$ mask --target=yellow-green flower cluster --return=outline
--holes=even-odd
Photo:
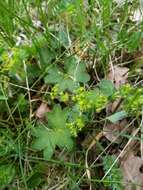
[[[143,89],[139,88],[133,88],[132,91],[132,93],[128,94],[128,97],[127,95],[123,102],[123,108],[130,114],[136,114],[140,113],[141,110],[142,112],[143,104]]]
[[[108,98],[104,95],[103,94],[99,94],[97,97],[96,101],[94,103],[94,107],[95,105],[96,112],[100,112],[101,110],[105,108],[108,102]]]
[[[82,117],[78,117],[75,121],[68,123],[66,125],[70,130],[71,134],[75,137],[79,134],[77,133],[80,132],[83,128],[85,125],[84,119]]]
[[[90,103],[86,96],[86,92],[87,93],[84,87],[82,87],[78,88],[75,92],[75,96],[73,96],[72,100],[77,103],[81,111],[85,111],[91,108],[92,104],[91,106],[92,102],[90,100]]]
[[[59,93],[59,84],[58,86],[57,84],[53,86],[51,90],[50,97],[51,95],[51,99],[55,99],[57,97]]]
[[[119,94],[120,94],[122,98],[126,98],[134,89],[130,84],[126,84],[122,86],[121,87],[119,90]]]
[[[62,102],[68,102],[69,98],[69,94],[66,92],[64,92],[60,91],[59,86],[57,83],[56,85],[55,85],[52,87],[50,95],[52,100],[56,98],[57,98]]]
[[[83,112],[88,110],[92,108],[95,108],[97,113],[98,112],[100,111],[104,108],[105,108],[108,102],[108,98],[100,92],[99,91],[95,92],[97,91],[87,91],[82,87],[81,87],[75,92],[75,96],[71,99],[74,101],[78,104],[80,111]]]
[[[69,100],[69,94],[67,92],[63,93],[65,92],[61,92],[60,95],[60,100],[63,102],[68,102]]]

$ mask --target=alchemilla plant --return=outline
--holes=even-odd
[[[143,97],[142,76],[142,19],[136,18],[136,13],[140,14],[140,3],[136,1],[118,3],[120,2],[112,0],[90,1],[76,0],[55,0],[49,1],[45,0],[41,1],[25,0],[5,0],[0,2],[0,189],[20,190],[39,189],[65,189],[73,190],[110,188],[113,189],[122,189],[122,183],[124,176],[119,165],[115,163],[111,172],[107,175],[105,180],[100,180],[106,172],[108,172],[117,155],[123,150],[127,140],[131,138],[133,129],[139,127],[142,123]],[[115,137],[114,132],[125,122],[124,131],[121,144],[113,141],[109,146],[110,137]],[[114,130],[108,132],[102,131],[108,126]],[[122,182],[116,185],[113,180]],[[128,131],[126,127],[133,123]],[[98,164],[93,162],[98,158]],[[128,71],[128,78],[124,71]],[[122,137],[122,132],[120,133],[118,138]]]

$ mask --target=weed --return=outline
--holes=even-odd
[[[19,1],[13,0],[5,0],[0,3],[0,189],[71,189],[88,189],[92,187],[98,189],[107,185],[102,183],[101,177],[103,172],[109,170],[111,163],[114,159],[114,154],[103,158],[91,168],[87,168],[84,161],[87,154],[84,146],[82,146],[84,140],[95,131],[96,135],[92,137],[92,145],[95,143],[96,136],[109,121],[117,125],[124,117],[139,124],[142,120],[143,97],[142,78],[142,21],[135,22],[134,14],[140,3],[133,1],[129,4],[128,1],[119,4],[115,1],[103,0],[90,1],[76,0],[46,0],[42,1],[24,0]],[[109,67],[114,76],[114,65],[126,65],[129,69],[128,83],[120,85],[116,86],[115,81],[108,80]],[[116,165],[107,177],[108,185],[114,189],[122,189],[122,181],[119,169]],[[109,143],[100,138],[96,149],[87,161],[92,163],[99,156],[104,152],[108,153],[104,144]],[[35,113],[42,101],[49,108],[49,112],[45,111],[43,118],[38,118]],[[107,112],[109,105],[119,101],[120,103],[119,108],[110,113]],[[114,184],[116,180],[120,180],[120,184]],[[97,176],[96,180],[89,176]],[[81,175],[86,172],[87,177]],[[89,151],[92,146],[88,145]],[[137,55],[141,55],[138,60]],[[105,170],[100,166],[104,166]]]

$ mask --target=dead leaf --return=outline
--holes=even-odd
[[[143,173],[142,169],[143,165],[143,161],[139,156],[135,156],[133,151],[129,152],[126,158],[122,162],[121,160],[121,164],[120,166],[122,171],[123,177],[123,181],[125,185],[126,183],[125,187],[125,190],[143,190]],[[130,183],[132,184],[129,184]]]
[[[119,99],[113,102],[108,104],[106,108],[106,112],[109,116],[110,115],[116,111],[119,111],[119,109],[118,109],[120,105],[121,101],[120,97]]]
[[[36,111],[35,115],[36,115],[37,118],[41,120],[45,120],[45,113],[50,112],[51,111],[47,105],[47,103],[43,102],[42,102]]]
[[[121,67],[116,65],[112,67],[114,68],[112,70],[111,68],[107,77],[107,79],[112,80],[110,81],[114,82],[114,84],[116,88],[116,90],[117,88],[118,90],[121,85],[126,83],[127,82],[128,74],[129,69],[126,67]]]
[[[112,81],[114,84],[116,89],[119,89],[121,85],[125,84],[126,82],[127,84],[128,73],[129,69],[127,67],[113,66],[113,68],[110,68],[109,74],[107,75],[107,79]],[[113,113],[119,106],[121,101],[119,98],[118,100],[114,101],[114,102],[109,104],[106,109],[107,114]]]
[[[93,131],[91,135],[91,133],[88,133],[86,137],[81,144],[82,146],[83,147],[89,149],[90,149],[94,146],[92,145],[95,145],[97,141],[98,142],[103,136],[103,132],[101,132],[97,134],[97,131]]]
[[[109,123],[104,126],[103,129],[103,134],[109,141],[118,143],[122,140],[122,136],[120,134],[121,132],[125,127],[127,123],[127,122],[125,119],[123,120],[120,122],[119,122],[116,124]],[[121,138],[118,138],[119,137]]]
[[[124,119],[116,124],[108,123],[104,126],[103,131],[104,136],[105,136],[109,141],[118,143],[122,140],[121,135],[118,139],[120,133],[125,127],[125,126],[127,123],[126,119]],[[115,67],[114,65],[112,69],[111,67],[108,76],[107,74],[107,79],[113,81],[117,90],[123,84],[127,83],[128,71],[130,70],[126,67],[121,67],[116,65]],[[120,110],[120,107],[121,99],[117,99],[117,100],[111,103],[110,102],[106,108],[107,115],[109,115],[115,112]]]

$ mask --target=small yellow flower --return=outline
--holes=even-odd
[[[67,92],[63,93],[63,91],[60,95],[60,98],[62,102],[68,102],[69,98],[69,94]]]

